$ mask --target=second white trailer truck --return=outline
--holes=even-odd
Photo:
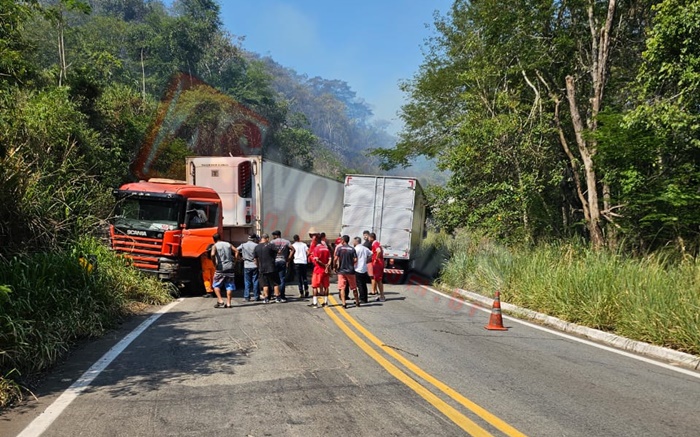
[[[342,233],[351,237],[362,236],[364,229],[375,233],[384,250],[385,266],[385,276],[393,279],[405,277],[410,269],[420,242],[424,235],[426,214],[426,199],[417,178],[408,177],[362,175],[349,174],[345,177],[342,223]]]

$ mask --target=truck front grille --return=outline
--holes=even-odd
[[[162,239],[143,237],[137,237],[117,234],[112,236],[112,247],[115,251],[132,260],[135,267],[147,270],[158,270],[159,259],[162,255],[163,249],[163,243]]]

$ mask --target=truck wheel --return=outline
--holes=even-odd
[[[189,270],[184,278],[186,282],[184,282],[183,292],[190,296],[202,296],[206,294],[206,289],[203,280],[202,272],[200,264],[198,262],[194,263],[194,262],[189,266]]]

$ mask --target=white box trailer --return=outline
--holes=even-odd
[[[342,228],[342,233],[351,237],[360,236],[365,229],[375,233],[384,250],[385,266],[385,273],[400,276],[406,274],[412,265],[416,251],[424,235],[426,200],[417,178],[409,177],[361,175],[349,174],[345,177]]]
[[[187,157],[187,182],[193,185],[206,186],[215,189],[222,199],[223,211],[224,240],[235,242],[244,242],[250,233],[270,233],[275,230],[280,230],[283,237],[290,240],[295,233],[307,240],[310,227],[332,235],[340,229],[343,197],[343,186],[341,182],[264,159],[259,156],[219,157]]]

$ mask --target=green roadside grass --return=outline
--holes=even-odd
[[[75,342],[83,339],[99,337],[125,317],[141,310],[147,305],[162,305],[172,300],[171,289],[168,285],[138,272],[97,240],[86,238],[69,248],[61,251],[21,255],[8,259],[0,259],[0,411],[21,399],[23,395],[30,392],[31,382],[36,376],[49,369],[60,360]]]
[[[503,301],[556,317],[567,321],[610,332],[632,339],[674,349],[691,354],[700,355],[700,260],[654,254],[641,257],[627,256],[606,251],[594,252],[582,244],[570,243],[541,244],[535,247],[504,247],[488,239],[459,234],[447,242],[451,254],[442,267],[439,282],[446,286],[470,290],[491,297],[497,289]]]

